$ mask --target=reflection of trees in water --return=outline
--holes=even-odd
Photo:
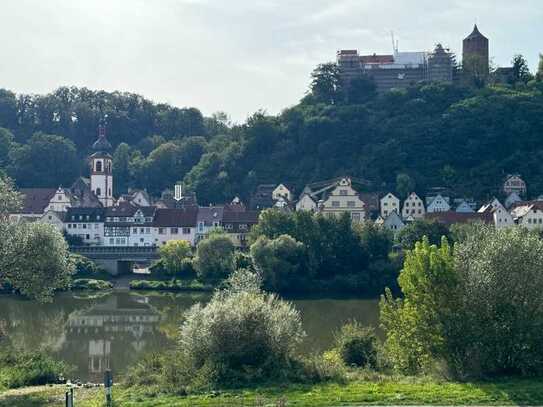
[[[350,320],[355,319],[364,325],[377,328],[379,324],[378,300],[342,299],[305,299],[292,301],[301,314],[303,326],[307,334],[303,347],[304,352],[322,351],[329,348],[333,342],[334,332],[344,324]]]

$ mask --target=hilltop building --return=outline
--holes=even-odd
[[[488,38],[481,34],[476,24],[472,32],[472,33],[463,40],[463,54],[462,58],[463,70],[464,74],[486,77],[489,73],[489,42]]]

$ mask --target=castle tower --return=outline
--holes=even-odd
[[[453,80],[454,58],[452,54],[444,49],[441,44],[437,44],[433,52],[428,55],[427,62],[427,66],[428,70],[427,75],[427,80],[431,81],[446,82],[452,82]]]
[[[477,25],[475,25],[472,33],[463,40],[463,69],[466,73],[480,77],[486,77],[489,73],[489,39],[479,32]]]
[[[113,194],[112,156],[109,153],[112,148],[106,137],[105,127],[102,123],[99,127],[99,134],[98,138],[91,148],[95,151],[90,157],[91,173],[90,180],[91,190],[97,197],[104,207],[108,207],[113,206]]]

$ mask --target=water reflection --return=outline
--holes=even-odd
[[[197,302],[206,302],[210,296],[206,294],[188,294],[115,292],[104,296],[90,297],[65,293],[58,295],[51,304],[39,304],[11,296],[0,296],[0,324],[6,330],[13,345],[28,349],[49,349],[57,357],[75,367],[73,377],[85,381],[101,381],[105,370],[110,368],[117,377],[146,352],[162,350],[175,345],[175,338],[183,312]],[[296,299],[292,301],[301,312],[304,326],[308,335],[304,348],[305,352],[321,351],[329,347],[333,340],[333,332],[349,319],[356,319],[364,324],[376,326],[378,316],[377,301],[353,299]]]

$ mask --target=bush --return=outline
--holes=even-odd
[[[377,337],[373,328],[361,326],[358,322],[354,321],[342,326],[339,332],[335,336],[336,348],[341,358],[346,365],[368,368],[375,368],[377,364],[378,348],[379,345]]]
[[[289,375],[295,355],[295,351],[304,337],[299,312],[290,304],[260,290],[260,280],[256,275],[245,270],[237,270],[228,280],[225,288],[216,292],[210,302],[206,306],[196,305],[186,312],[180,331],[179,346],[180,358],[185,361],[188,376],[194,385],[194,380],[213,385],[231,386],[252,384],[272,380],[281,380]]]
[[[192,250],[189,242],[182,240],[171,240],[159,248],[160,259],[164,268],[167,273],[172,275],[181,274],[186,270],[186,260],[190,261],[190,257],[192,254]]]
[[[169,281],[155,280],[132,280],[129,284],[130,289],[139,290],[155,290],[178,291],[211,291],[214,287],[204,284],[197,280],[183,280],[173,279]]]
[[[55,360],[44,351],[37,351],[29,352],[10,349],[5,349],[0,354],[0,387],[14,388],[28,386],[41,385],[51,383],[58,383],[60,377],[65,375],[67,370],[66,365],[62,362]]]
[[[109,281],[93,279],[74,279],[71,286],[72,290],[108,290],[113,288],[113,284]]]
[[[92,277],[92,276],[106,273],[105,269],[99,266],[91,260],[84,256],[77,254],[70,254],[70,258],[73,263],[75,267],[75,276],[83,278],[84,277]]]

